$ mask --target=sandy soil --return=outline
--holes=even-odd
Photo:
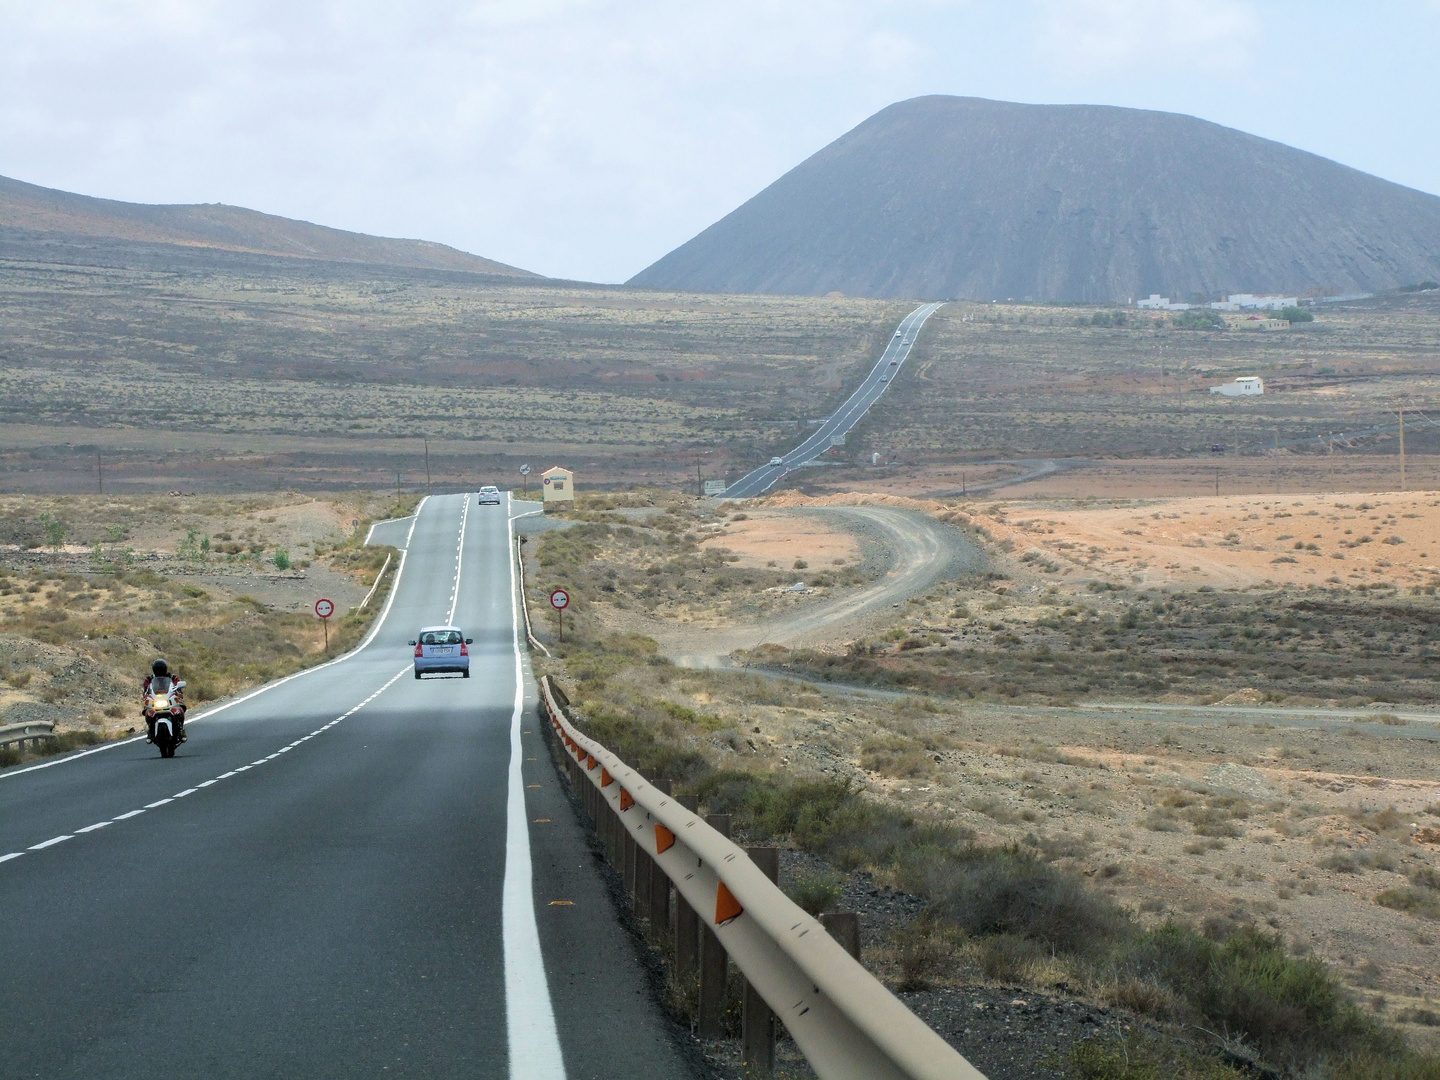
[[[1064,568],[1123,577],[1142,585],[1354,584],[1384,582],[1405,586],[1427,583],[1440,571],[1440,493],[1429,491],[1338,496],[1297,495],[1174,499],[1095,509],[1041,509],[1029,504],[1006,503],[1000,508],[1017,544],[1039,550]]]
[[[794,515],[757,510],[744,515],[744,520],[731,520],[719,531],[707,537],[700,546],[724,548],[739,556],[736,566],[790,568],[797,558],[814,568],[855,562],[860,556],[860,543],[840,523],[813,516],[798,517]]]

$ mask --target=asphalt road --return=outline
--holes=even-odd
[[[723,498],[750,498],[763,494],[792,469],[813,461],[832,446],[832,438],[846,435],[862,418],[902,368],[925,321],[944,304],[931,302],[920,306],[905,317],[888,343],[882,355],[865,379],[846,401],[797,447],[783,455],[779,464],[767,464],[754,470],[727,487]]]
[[[421,507],[390,603],[368,642],[350,656],[194,717],[189,740],[169,762],[137,739],[0,773],[0,1077],[609,1077],[689,1077],[685,1049],[655,1007],[633,941],[619,928],[602,878],[545,753],[524,655],[517,645],[508,511],[457,495],[432,498]],[[451,620],[473,637],[471,677],[413,679],[408,641],[418,626]]]

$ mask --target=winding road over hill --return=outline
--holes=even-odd
[[[779,458],[752,471],[726,488],[723,498],[751,498],[765,493],[791,470],[813,461],[830,448],[836,439],[843,439],[866,414],[900,372],[925,321],[941,307],[943,303],[928,303],[916,308],[903,319],[876,364],[848,399],[799,445]]]

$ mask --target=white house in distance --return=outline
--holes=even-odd
[[[1262,395],[1264,391],[1262,378],[1254,376],[1244,376],[1236,378],[1233,382],[1210,387],[1208,392],[1227,396],[1247,396]]]
[[[1289,307],[1297,307],[1299,302],[1297,297],[1287,297],[1275,295],[1258,296],[1253,294],[1231,294],[1223,301],[1212,302],[1209,306],[1214,310],[1234,312],[1249,308],[1279,310]]]
[[[573,506],[575,497],[573,472],[557,465],[543,473],[542,478],[543,503],[547,508],[552,504],[566,504]],[[564,506],[556,506],[557,510]]]
[[[1170,297],[1163,297],[1159,294],[1150,294],[1149,298],[1136,301],[1135,306],[1141,309],[1147,309],[1177,311],[1189,310],[1192,305],[1186,303],[1171,303]]]

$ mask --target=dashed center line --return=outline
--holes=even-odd
[[[33,845],[22,851],[0,854],[0,864],[18,858],[28,851],[41,851],[71,839],[77,835],[91,833],[112,824],[130,819],[189,795],[223,780],[273,760],[282,754],[334,726],[366,706],[412,669],[408,665],[394,675],[382,686],[368,697],[345,713],[320,728],[265,757],[246,765],[239,766],[216,777],[199,783],[170,797],[160,799],[145,806],[75,830],[74,834],[63,834]]]

